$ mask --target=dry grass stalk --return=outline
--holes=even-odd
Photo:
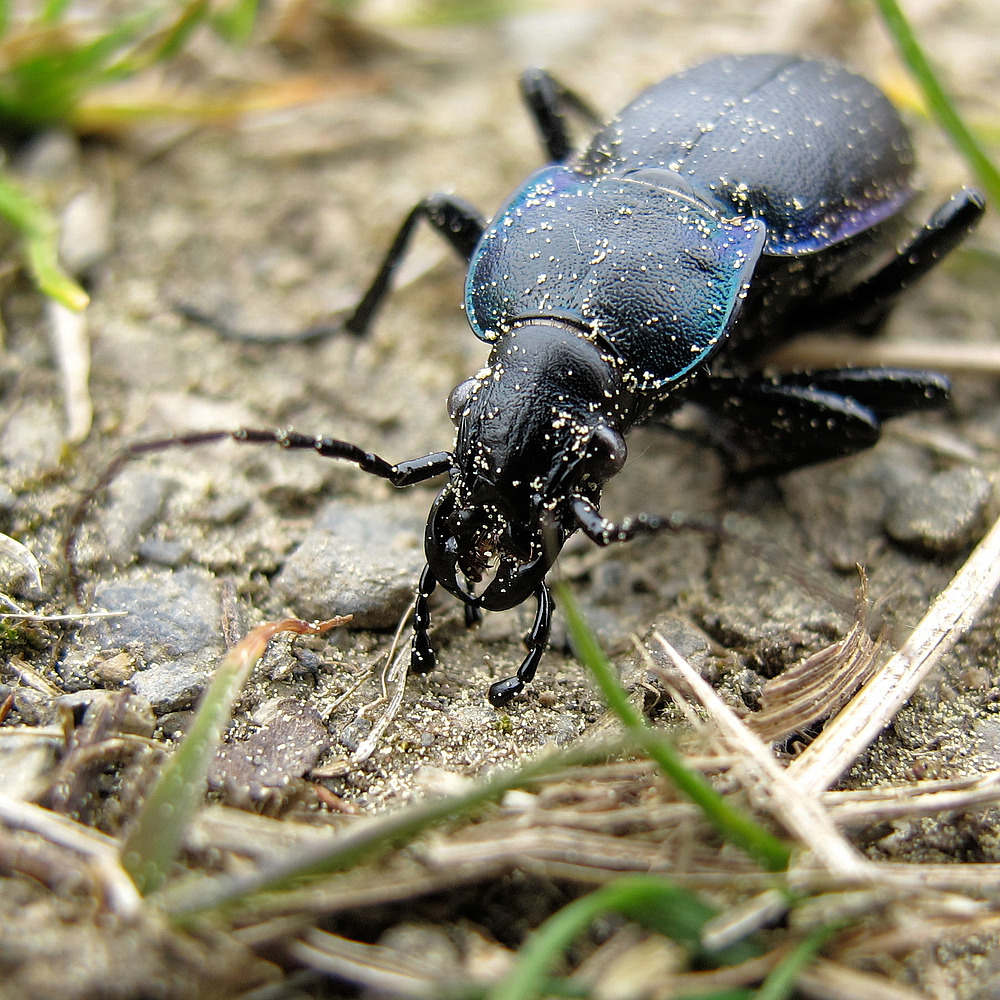
[[[825,334],[797,338],[768,357],[767,362],[781,368],[797,369],[804,368],[842,367],[848,357],[852,364],[861,367],[898,367],[958,374],[986,375],[1000,373],[1000,347],[994,344],[965,344],[941,341],[913,342],[885,340],[862,340],[850,337],[836,337]]]
[[[886,661],[850,702],[787,769],[801,792],[820,792],[830,787],[880,734],[915,691],[924,678],[975,622],[1000,584],[1000,524],[997,520],[900,649]]]
[[[967,775],[954,778],[913,784],[852,791],[832,791],[824,794],[823,801],[835,822],[841,826],[869,824],[900,818],[939,814],[949,812],[964,812],[977,807],[985,808],[1000,803],[1000,769],[978,775]]]
[[[441,970],[432,962],[402,953],[397,949],[376,944],[369,944],[314,929],[307,932],[302,939],[290,942],[286,947],[289,958],[333,976],[395,998],[431,999],[441,996]]]
[[[142,901],[134,884],[119,863],[119,844],[112,838],[34,804],[16,800],[0,793],[0,823],[10,829],[18,829],[33,833],[42,839],[43,850],[49,846],[55,846],[78,856],[84,862],[87,875],[100,886],[105,902],[114,913],[127,918],[136,917],[142,909]]]
[[[876,998],[880,1000],[927,1000],[926,996],[881,976],[859,971],[836,962],[820,958],[800,973],[796,983],[798,991],[811,1000],[858,1000],[863,997]]]
[[[360,744],[351,758],[351,764],[356,765],[366,762],[375,751],[382,736],[397,714],[401,705],[409,672],[409,645],[396,653],[397,645],[402,631],[408,621],[410,612],[407,612],[397,629],[393,642],[387,657],[387,666],[383,674],[383,694],[379,702],[364,706],[358,714],[363,716],[378,704],[385,704],[385,709],[372,726],[370,733]]]
[[[744,755],[747,777],[765,797],[769,811],[811,851],[817,862],[829,871],[849,880],[864,880],[870,878],[869,863],[847,841],[836,827],[817,797],[803,792],[780,765],[768,745],[752,732],[721,699],[715,691],[661,635],[655,637],[673,663],[683,681],[718,727],[725,741]],[[648,668],[658,672],[658,666],[650,659]]]
[[[870,637],[867,616],[866,587],[863,582],[859,608],[854,625],[843,639],[804,659],[779,675],[767,681],[762,689],[760,710],[747,717],[745,724],[763,740],[770,743],[806,729],[810,726],[833,715],[847,704],[853,694],[872,676],[881,644]]]

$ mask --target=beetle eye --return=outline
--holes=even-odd
[[[466,408],[476,381],[474,376],[460,383],[450,392],[447,402],[448,413],[452,421],[457,424],[461,415]]]
[[[600,482],[604,482],[620,472],[626,462],[627,452],[625,439],[621,434],[605,425],[598,425],[593,432],[588,445],[586,457],[586,470],[590,477]]]

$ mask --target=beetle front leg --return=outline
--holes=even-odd
[[[525,637],[524,642],[528,652],[514,676],[496,682],[489,687],[488,699],[493,707],[498,708],[502,707],[523,690],[526,684],[532,680],[546,648],[549,640],[554,602],[548,587],[542,582],[535,593],[537,604],[536,614],[532,627]]]
[[[436,664],[436,657],[429,641],[430,616],[429,599],[436,587],[437,581],[429,566],[425,566],[419,581],[414,608],[414,631],[411,649],[410,670],[418,674],[424,674],[433,669]]]
[[[443,194],[436,194],[421,200],[410,212],[400,227],[378,271],[364,295],[344,324],[346,330],[358,336],[365,334],[375,314],[388,293],[392,277],[406,252],[415,227],[422,218],[447,240],[464,261],[469,261],[485,228],[485,221],[478,211],[468,203],[456,197]]]

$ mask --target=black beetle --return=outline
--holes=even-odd
[[[937,374],[885,368],[850,368],[779,375],[762,374],[754,359],[798,333],[841,323],[871,334],[885,317],[895,297],[963,239],[984,213],[983,198],[967,189],[954,195],[916,232],[897,245],[903,210],[911,199],[912,148],[905,128],[888,99],[868,82],[836,65],[784,55],[721,57],[651,86],[595,134],[583,152],[571,152],[566,113],[597,123],[586,103],[543,71],[525,73],[521,87],[552,163],[528,178],[488,224],[470,205],[448,195],[425,198],[408,215],[369,290],[344,326],[358,335],[367,329],[419,219],[428,220],[468,262],[465,305],[472,329],[493,347],[485,368],[453,389],[447,404],[458,429],[454,450],[393,464],[348,442],[285,431],[239,430],[231,435],[241,441],[276,443],[347,461],[400,487],[449,474],[429,514],[425,537],[426,564],[416,598],[411,668],[424,673],[436,662],[428,640],[430,595],[438,582],[466,606],[467,618],[512,608],[534,595],[537,611],[518,673],[489,687],[490,703],[502,706],[532,679],[548,639],[553,601],[544,580],[564,541],[579,528],[599,546],[669,529],[672,520],[645,514],[611,524],[598,510],[602,487],[626,462],[625,434],[636,424],[666,418],[684,402],[699,404],[717,424],[720,441],[743,470],[785,469],[851,453],[874,444],[887,417],[942,404],[948,396],[948,381]],[[231,432],[210,432],[173,441],[213,440]]]

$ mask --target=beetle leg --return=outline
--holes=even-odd
[[[414,228],[422,218],[444,237],[462,258],[468,262],[485,228],[485,221],[478,211],[468,203],[456,197],[444,194],[435,194],[420,201],[409,213],[400,227],[375,277],[353,312],[344,323],[344,329],[360,337],[366,332],[376,312],[387,295],[392,277],[408,247]]]
[[[537,604],[536,614],[532,627],[523,640],[528,652],[514,676],[496,682],[489,687],[488,696],[491,705],[498,708],[504,706],[515,696],[520,693],[533,678],[549,640],[554,602],[547,586],[542,582],[535,593]]]
[[[388,293],[392,277],[406,251],[415,226],[423,218],[449,242],[465,262],[469,260],[485,228],[485,220],[474,207],[459,198],[444,194],[435,194],[420,201],[404,219],[376,275],[357,305],[346,317],[289,333],[270,333],[239,329],[189,303],[179,302],[173,304],[174,310],[189,320],[209,327],[225,338],[267,344],[316,341],[345,331],[363,337]]]
[[[822,369],[807,372],[782,374],[779,381],[784,385],[811,387],[852,399],[873,412],[880,420],[944,406],[950,398],[950,382],[947,377],[935,372],[885,367]]]
[[[627,517],[620,522],[613,522],[603,516],[595,504],[582,497],[571,497],[570,504],[573,517],[577,525],[591,541],[602,547],[615,543],[629,541],[640,535],[651,535],[664,532],[701,531],[715,534],[718,529],[717,525],[705,520],[694,519],[682,513],[665,516],[643,513]]]
[[[715,441],[739,473],[778,472],[850,454],[871,447],[881,435],[881,415],[894,415],[890,405],[880,414],[875,406],[864,405],[877,393],[879,380],[874,378],[866,390],[863,380],[856,394],[849,385],[848,369],[835,373],[819,373],[816,379],[807,374],[785,378],[710,376],[693,385],[690,400],[706,408],[714,419],[709,429]]]
[[[428,634],[430,626],[430,613],[428,600],[436,587],[437,581],[429,566],[425,566],[419,581],[414,607],[414,631],[411,649],[410,669],[415,673],[424,674],[430,671],[436,665],[436,657],[430,644]]]
[[[869,335],[875,333],[899,294],[933,268],[975,228],[985,212],[985,201],[979,192],[963,189],[950,197],[909,241],[897,249],[896,253],[882,268],[841,294],[820,301],[805,309],[799,323],[801,330],[824,328],[836,323],[849,322],[860,334]]]
[[[464,616],[466,628],[470,628],[480,624],[482,617],[481,610],[478,606],[467,603],[464,606]]]
[[[588,125],[595,129],[604,124],[599,115],[579,96],[542,69],[529,69],[522,74],[519,80],[521,95],[534,121],[544,148],[551,162],[562,162],[573,153],[565,111],[572,111]]]

